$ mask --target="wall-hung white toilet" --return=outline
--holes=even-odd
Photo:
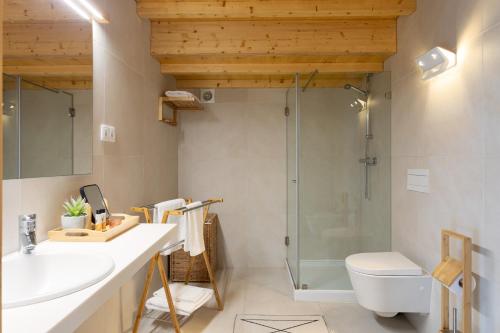
[[[346,258],[346,266],[359,304],[367,309],[371,310],[384,317],[391,317],[400,312],[407,313],[429,313],[432,287],[432,277],[420,267],[398,252],[382,252],[380,253],[362,253],[352,255]]]

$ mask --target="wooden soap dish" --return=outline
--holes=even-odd
[[[48,232],[48,238],[53,241],[68,242],[106,242],[118,236],[135,226],[139,223],[139,217],[125,214],[114,214],[117,216],[123,216],[124,218],[120,224],[105,231],[99,231],[87,229],[64,229],[59,227]]]

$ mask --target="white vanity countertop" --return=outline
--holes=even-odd
[[[71,332],[75,330],[103,304],[111,297],[143,267],[155,253],[159,251],[170,238],[176,235],[171,231],[177,226],[173,224],[140,224],[111,241],[102,243],[80,242],[60,242],[44,241],[37,246],[36,253],[52,252],[67,252],[105,253],[113,258],[115,267],[111,274],[99,282],[87,288],[69,295],[48,301],[35,304],[2,310],[2,333],[37,332]]]

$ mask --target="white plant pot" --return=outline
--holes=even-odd
[[[85,227],[85,223],[86,215],[80,216],[70,216],[62,215],[61,218],[61,225],[63,229],[82,229]]]

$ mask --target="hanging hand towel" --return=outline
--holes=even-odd
[[[190,253],[190,256],[196,256],[200,254],[205,251],[204,237],[203,230],[204,223],[203,218],[203,207],[186,212],[186,235],[184,247],[184,251]],[[201,205],[202,203],[199,201],[186,206],[188,208],[196,207]]]
[[[167,223],[172,223],[177,224],[176,236],[171,240],[164,246],[162,251],[160,251],[162,255],[169,255],[173,252],[182,248],[182,243],[185,239],[186,232],[186,216],[184,215],[178,216],[174,215],[170,215],[168,218]],[[175,210],[185,206],[186,204],[185,199],[177,199],[166,201],[156,204],[153,215],[153,223],[161,223],[163,216],[165,212],[171,210]]]

